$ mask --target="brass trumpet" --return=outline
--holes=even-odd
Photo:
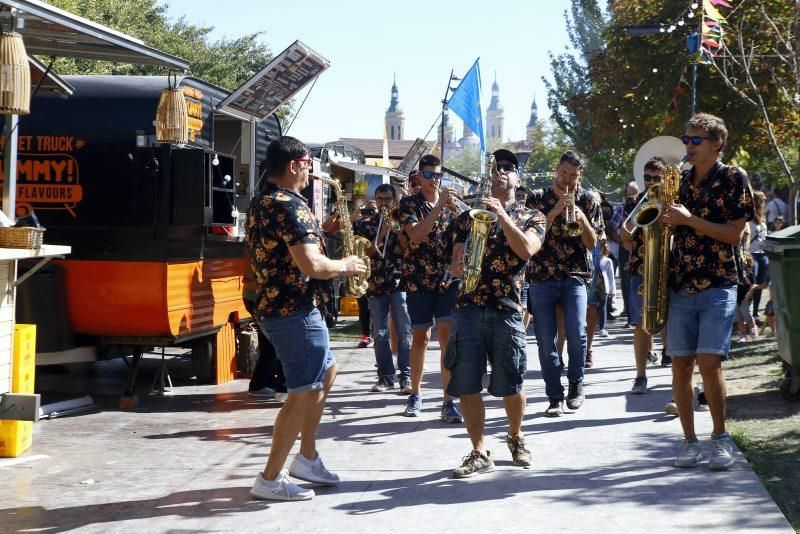
[[[578,220],[575,202],[575,190],[570,191],[568,187],[565,195],[569,196],[568,197],[565,203],[566,204],[564,214],[565,219],[564,228],[567,235],[574,237],[580,236],[583,232],[583,224]]]

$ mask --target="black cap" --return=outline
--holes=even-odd
[[[506,149],[498,149],[492,154],[495,158],[496,161],[504,160],[513,163],[519,169],[519,164],[516,155],[512,152]]]

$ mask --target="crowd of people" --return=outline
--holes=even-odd
[[[530,466],[533,458],[521,430],[527,404],[523,386],[528,361],[526,332],[532,323],[546,395],[545,417],[559,417],[584,405],[584,370],[597,364],[591,353],[594,338],[610,336],[606,321],[615,320],[633,329],[633,361],[636,369],[630,394],[648,393],[646,367],[658,362],[652,335],[643,327],[641,287],[648,275],[643,262],[646,243],[628,219],[649,188],[661,182],[668,165],[658,156],[645,163],[643,192],[631,181],[625,201],[614,208],[601,194],[582,186],[583,159],[570,149],[556,161],[552,185],[528,192],[521,189],[517,155],[503,148],[492,153],[493,167],[477,207],[490,213],[495,221],[482,235],[473,228],[475,218],[449,187],[442,187],[442,162],[434,155],[423,156],[403,192],[387,184],[375,189],[375,198],[347,221],[337,213],[320,225],[299,193],[309,184],[310,160],[305,145],[286,136],[269,144],[266,183],[248,211],[249,305],[260,326],[266,363],[254,373],[253,394],[280,389],[286,400],[276,420],[268,463],[254,484],[252,495],[263,499],[298,500],[313,498],[313,490],[297,486],[290,477],[322,484],[336,484],[340,479],[325,467],[316,449],[316,428],[337,369],[322,315],[332,294],[330,279],[365,273],[365,259],[354,255],[337,260],[327,258],[323,236],[351,224],[354,234],[367,238],[370,272],[361,320],[370,324],[360,344],[373,347],[377,372],[373,392],[399,391],[406,399],[399,414],[418,418],[423,412],[422,380],[425,355],[435,325],[439,345],[442,392],[439,414],[444,423],[465,425],[472,449],[453,472],[454,478],[466,478],[494,470],[494,457],[486,447],[484,432],[483,377],[489,373],[488,394],[502,398],[508,425],[506,441],[514,465]],[[732,443],[725,429],[725,385],[721,364],[727,357],[735,322],[742,342],[759,336],[761,292],[769,285],[763,246],[766,233],[781,225],[762,192],[753,192],[744,170],[721,163],[720,156],[728,136],[723,120],[712,115],[698,113],[689,120],[683,141],[691,168],[682,172],[677,202],[663,207],[660,223],[674,230],[666,283],[670,294],[667,324],[662,334],[661,366],[673,368],[674,413],[680,417],[685,441],[674,465],[693,468],[702,459],[694,427],[694,369],[698,366],[713,424],[709,468],[725,469],[733,464]],[[283,466],[299,432],[301,448],[287,471]],[[621,292],[623,308],[617,316],[614,306]]]

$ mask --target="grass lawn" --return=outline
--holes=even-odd
[[[333,329],[329,329],[330,341],[352,341],[356,344],[359,340],[360,336],[360,324],[357,318],[341,317]]]
[[[723,365],[728,388],[727,425],[737,445],[795,530],[800,533],[800,402],[785,401],[780,395],[778,387],[783,375],[775,337],[769,337],[753,342],[732,344],[731,359]]]

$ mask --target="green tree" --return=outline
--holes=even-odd
[[[588,74],[590,65],[594,57],[604,49],[603,30],[607,24],[597,0],[571,0],[571,15],[565,11],[564,15],[566,27],[573,50],[568,49],[559,55],[549,54],[550,60],[552,81],[543,76],[547,94],[547,104],[553,119],[568,137],[579,152],[587,152],[594,148],[591,139],[591,124],[587,119],[585,110],[578,104],[588,97],[592,89]]]
[[[167,5],[154,0],[50,0],[49,4],[140,39],[147,45],[187,60],[190,64],[191,74],[229,90],[235,89],[272,58],[269,48],[259,40],[261,33],[255,33],[231,39],[225,38],[213,41],[208,37],[214,27],[191,25],[183,17],[173,22],[167,15]],[[166,74],[164,68],[155,66],[122,64],[99,61],[90,61],[59,58],[54,66],[55,71],[64,74],[108,74],[159,75]]]

